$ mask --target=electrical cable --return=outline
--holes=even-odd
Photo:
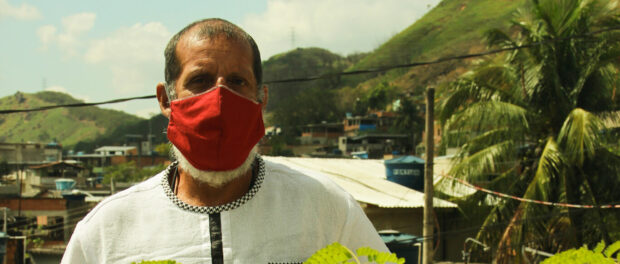
[[[574,39],[584,39],[602,33],[620,30],[620,26],[606,28],[588,33],[583,35],[578,35],[561,38],[550,39],[529,44],[503,48],[476,53],[465,54],[461,55],[444,57],[432,61],[416,62],[404,64],[381,66],[375,68],[323,74],[314,76],[299,78],[293,78],[277,80],[270,80],[262,83],[266,84],[287,83],[312,81],[320,79],[326,79],[340,76],[344,76],[384,72],[395,69],[404,68],[411,68],[420,66],[424,66],[436,64],[454,60],[461,60],[490,55],[507,51],[523,49],[543,45],[549,43]],[[24,109],[8,109],[0,110],[0,115],[7,114],[31,112],[48,110],[58,108],[65,108],[91,106],[124,102],[133,100],[150,99],[156,98],[155,94],[143,96],[124,98],[92,103],[82,103],[46,106],[36,108]]]
[[[52,217],[69,217],[88,213],[92,208],[93,207],[89,205],[85,205],[87,206],[78,207],[67,210],[67,214],[65,215],[51,216]],[[36,221],[34,218],[30,217],[26,217],[26,219],[10,223],[7,223],[7,228],[19,228],[30,225],[34,225]]]
[[[583,208],[588,209],[620,209],[620,204],[594,205],[586,205],[555,202],[544,201],[526,198],[520,197],[499,192],[487,189],[470,183],[462,179],[456,178],[448,175],[442,172],[439,176],[447,178],[451,180],[456,181],[468,187],[473,189],[491,194],[499,197],[504,198],[516,200],[524,202],[539,204],[557,207]]]

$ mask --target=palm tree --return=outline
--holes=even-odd
[[[530,5],[516,12],[511,34],[494,29],[487,34],[488,45],[501,48],[528,46],[482,63],[451,85],[442,101],[439,114],[445,132],[442,141],[447,144],[464,142],[454,160],[450,175],[474,182],[483,182],[490,188],[524,198],[563,203],[600,205],[620,202],[620,160],[617,134],[610,133],[609,122],[603,122],[603,117],[617,116],[618,104],[615,88],[617,84],[620,53],[620,33],[604,29],[620,26],[619,2],[606,0],[533,0]],[[528,246],[552,252],[605,240],[620,240],[620,212],[616,209],[586,209],[549,206],[504,199],[494,201],[487,212],[477,236],[490,245],[496,245],[495,256],[497,262],[519,262],[521,246]],[[485,200],[485,194],[477,193],[468,198],[470,203]]]

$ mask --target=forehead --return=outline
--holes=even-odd
[[[248,42],[239,39],[228,37],[222,34],[209,37],[199,35],[197,29],[192,29],[185,34],[180,38],[176,48],[177,57],[182,67],[182,68],[188,63],[195,60],[206,57],[215,58],[227,58],[229,57],[238,64],[243,64],[238,67],[252,67],[252,60],[253,56],[251,47]]]

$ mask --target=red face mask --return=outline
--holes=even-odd
[[[168,138],[194,167],[201,170],[220,171],[236,169],[245,161],[251,150],[264,135],[265,130],[262,117],[261,104],[244,97],[224,86],[219,85],[201,94],[171,102],[171,114],[167,131]]]

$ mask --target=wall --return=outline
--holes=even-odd
[[[372,205],[364,205],[361,206],[370,220],[378,231],[385,230],[395,230],[402,233],[406,233],[421,237],[423,236],[423,208],[382,208]],[[440,228],[440,239],[435,254],[435,260],[454,261],[462,261],[462,256],[461,252],[463,243],[467,236],[471,236],[471,232],[460,232],[463,228],[464,223],[460,220],[458,211],[454,208],[435,208]]]
[[[105,164],[108,165],[115,165],[127,162],[133,161],[141,167],[158,165],[161,164],[169,164],[170,162],[168,156],[140,156],[142,157],[134,156],[111,156],[110,159],[111,164]]]

